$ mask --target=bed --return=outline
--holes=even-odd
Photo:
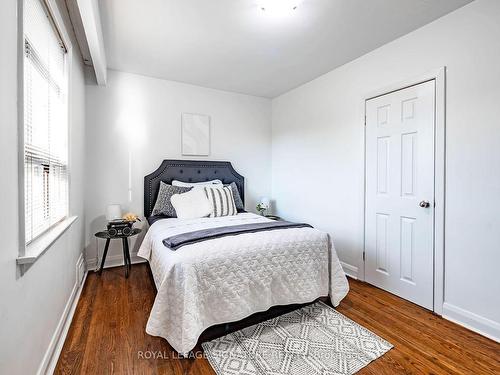
[[[323,296],[329,296],[333,305],[337,306],[348,292],[348,283],[328,234],[309,227],[282,229],[221,237],[186,245],[174,251],[166,247],[163,242],[165,238],[193,231],[244,224],[264,223],[270,219],[245,211],[233,216],[210,218],[184,219],[172,218],[153,219],[137,254],[149,262],[157,293],[146,328],[148,334],[165,338],[176,351],[185,355],[195,347],[202,332],[210,326],[236,321],[274,306],[309,303]],[[244,200],[244,178],[235,171],[229,162],[218,162],[165,160],[156,171],[145,177],[144,204],[144,215],[149,219],[158,193],[160,181],[170,184],[174,179],[189,182],[207,181],[216,178],[227,184],[236,182],[240,195]]]

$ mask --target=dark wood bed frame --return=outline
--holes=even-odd
[[[169,160],[168,160],[164,160],[161,164],[159,168],[144,178],[144,215],[147,219],[151,214],[158,194],[160,183],[162,181],[169,184],[174,180],[186,182],[202,182],[217,179],[221,180],[225,184],[236,183],[241,197],[244,203],[245,192],[244,191],[244,177],[235,171],[230,162],[224,161]],[[198,343],[211,340],[224,335],[263,321],[273,318],[302,307],[309,304],[292,304],[294,305],[275,306],[264,312],[259,312],[239,321],[213,326],[205,330],[200,337]],[[325,303],[330,304],[328,298],[319,298]],[[155,286],[150,268],[150,277],[152,281],[152,285]]]

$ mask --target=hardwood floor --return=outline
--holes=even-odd
[[[129,279],[125,279],[123,269],[119,267],[105,270],[101,277],[91,271],[88,276],[55,372],[57,374],[214,374],[207,360],[202,358],[179,359],[166,340],[145,334],[147,318],[155,296],[155,290],[146,264],[133,265]],[[500,344],[443,319],[413,304],[365,283],[350,280],[351,291],[337,310],[392,343],[394,348],[359,372],[359,374],[500,374]],[[254,322],[250,319],[233,325],[234,329]],[[201,352],[199,344],[195,350]]]

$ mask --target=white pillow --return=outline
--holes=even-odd
[[[222,181],[217,179],[214,180],[201,182],[191,183],[184,182],[176,180],[172,180],[172,186],[185,187],[205,186],[212,185],[222,185]]]
[[[188,192],[180,194],[174,194],[171,198],[171,202],[176,212],[176,216],[181,219],[189,219],[207,217],[212,213],[212,206],[206,195],[205,191],[200,188],[195,188]]]

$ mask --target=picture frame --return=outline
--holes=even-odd
[[[191,156],[208,156],[210,153],[210,116],[201,114],[186,113],[182,113],[181,128],[181,139],[182,155]]]

